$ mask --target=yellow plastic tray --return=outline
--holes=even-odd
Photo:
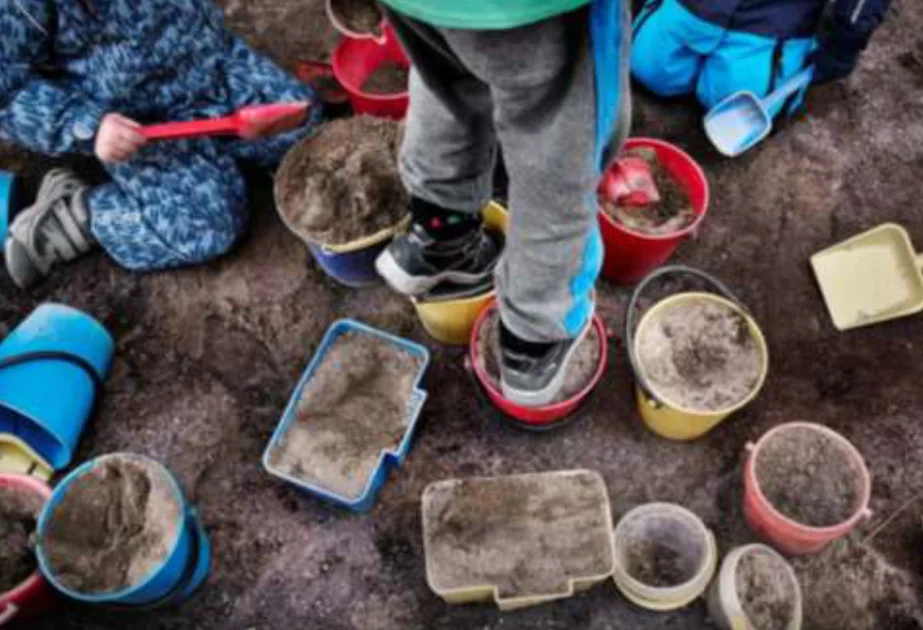
[[[445,601],[451,604],[461,604],[494,601],[501,611],[510,611],[570,597],[610,578],[614,569],[615,557],[612,536],[613,527],[610,502],[605,483],[598,473],[586,470],[572,470],[543,473],[536,473],[506,477],[486,477],[463,480],[448,480],[433,483],[424,491],[422,501],[422,513],[427,582],[430,588]],[[582,477],[581,484],[589,477],[599,488],[599,507],[600,517],[598,526],[605,534],[609,543],[605,555],[608,565],[607,571],[598,575],[576,576],[569,579],[564,589],[559,592],[536,595],[524,594],[506,597],[500,596],[499,585],[459,585],[437,584],[433,577],[433,563],[437,561],[433,554],[434,537],[438,533],[433,531],[431,512],[437,508],[432,506],[432,493],[441,486],[463,483],[481,486],[478,491],[489,492],[491,486],[509,481],[529,478],[539,480],[563,476]],[[484,553],[502,553],[502,549],[483,549]],[[536,544],[536,549],[543,548],[540,539]],[[530,509],[527,504],[523,509]]]
[[[811,259],[811,264],[835,327],[842,331],[915,314],[923,311],[923,256],[917,254],[905,229],[895,223],[886,223],[815,254]]]
[[[52,467],[26,443],[16,436],[9,434],[0,434],[0,473],[16,474],[34,477],[43,481],[49,481],[54,473]]]

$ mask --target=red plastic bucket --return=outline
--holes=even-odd
[[[491,302],[478,316],[473,327],[469,351],[469,363],[478,383],[486,393],[490,403],[505,415],[517,420],[527,428],[541,429],[560,422],[577,410],[595,388],[604,374],[608,358],[608,339],[605,325],[599,316],[595,314],[593,323],[600,341],[600,362],[597,370],[592,379],[582,391],[568,400],[540,407],[527,407],[515,404],[506,399],[483,368],[480,359],[480,351],[478,343],[481,328],[496,306],[496,302]]]
[[[50,608],[55,601],[55,593],[36,568],[32,575],[14,588],[4,593],[0,593],[0,627],[15,620],[40,614]],[[52,492],[50,487],[43,482],[31,477],[13,474],[0,474],[0,487],[11,487],[40,496],[44,501],[50,498]]]
[[[386,27],[384,31],[385,36],[383,44],[371,39],[358,39],[342,38],[333,53],[332,62],[334,76],[346,91],[355,113],[395,119],[404,118],[409,104],[409,93],[405,91],[400,93],[385,95],[364,93],[361,88],[366,79],[383,63],[390,61],[409,68],[410,62],[399,43],[392,28]]]
[[[690,198],[697,218],[692,224],[677,232],[660,235],[648,235],[633,231],[618,222],[600,210],[598,214],[605,251],[603,275],[618,284],[633,284],[667,261],[681,242],[696,231],[707,213],[709,202],[709,186],[704,171],[692,157],[674,145],[664,141],[648,138],[631,138],[626,141],[625,149],[646,147],[655,150],[660,163],[686,191]],[[607,178],[604,173],[601,183]]]
[[[796,422],[781,425],[764,434],[756,444],[747,444],[748,456],[744,472],[744,514],[748,524],[755,534],[788,555],[804,555],[818,552],[829,543],[846,535],[861,521],[870,518],[872,513],[868,508],[871,495],[871,479],[861,455],[851,443],[839,434],[824,426],[811,423]],[[828,527],[812,527],[801,524],[785,516],[773,507],[760,488],[756,473],[756,462],[761,450],[766,443],[783,432],[792,429],[807,429],[820,432],[837,442],[853,458],[859,486],[857,505],[851,517],[840,524]]]

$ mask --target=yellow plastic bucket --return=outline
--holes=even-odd
[[[447,345],[463,345],[469,342],[473,326],[478,315],[496,296],[492,281],[483,287],[477,287],[449,298],[427,297],[415,298],[411,301],[424,328],[435,340]],[[482,214],[486,228],[506,234],[508,227],[508,212],[499,204],[492,202],[483,209]]]
[[[697,269],[676,265],[662,268],[652,273],[638,285],[630,301],[626,318],[626,349],[636,382],[636,398],[642,420],[652,431],[668,439],[680,441],[694,440],[706,434],[730,415],[744,407],[755,399],[764,385],[768,372],[768,346],[764,335],[756,322],[742,304],[725,285],[710,275]],[[761,364],[759,379],[748,396],[734,405],[715,411],[703,411],[686,408],[662,395],[647,380],[637,358],[640,340],[651,326],[673,309],[695,302],[709,302],[727,307],[742,316],[747,323],[750,334],[757,345]],[[693,276],[703,280],[718,293],[698,292],[686,292],[673,295],[658,302],[646,312],[635,330],[633,315],[640,296],[653,280],[667,275],[682,275]]]

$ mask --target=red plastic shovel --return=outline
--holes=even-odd
[[[639,207],[651,205],[660,202],[660,196],[649,165],[645,159],[635,156],[627,156],[619,159],[606,171],[599,187],[599,191],[606,200],[624,207]]]
[[[145,126],[141,130],[147,140],[160,140],[179,139],[210,136],[238,136],[244,138],[251,138],[277,134],[294,128],[303,123],[306,118],[310,103],[304,102],[247,106],[230,115],[217,118],[183,122],[176,122]]]

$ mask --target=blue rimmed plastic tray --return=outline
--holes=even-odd
[[[377,497],[377,493],[386,480],[391,469],[403,463],[410,449],[412,440],[427,393],[418,387],[430,360],[429,350],[422,346],[351,319],[343,319],[335,322],[327,331],[319,347],[295,388],[284,413],[263,455],[263,466],[272,475],[284,480],[321,499],[355,512],[365,512],[371,509]],[[362,492],[358,497],[350,497],[336,493],[285,473],[273,467],[270,462],[270,453],[286,433],[291,423],[297,419],[297,407],[305,387],[330,348],[338,338],[350,332],[376,336],[395,345],[422,360],[414,385],[414,389],[407,406],[408,424],[400,443],[396,448],[382,450],[376,467],[368,479]]]

